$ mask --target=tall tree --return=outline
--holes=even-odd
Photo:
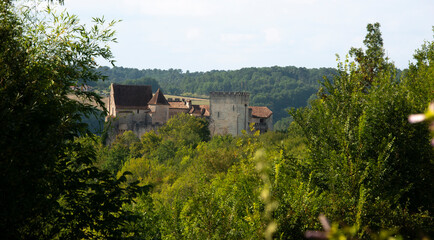
[[[367,30],[368,32],[365,38],[364,43],[367,48],[364,52],[362,48],[352,48],[349,52],[350,56],[354,58],[359,67],[358,73],[362,75],[363,83],[367,85],[371,84],[375,76],[386,69],[387,65],[387,58],[384,57],[383,41],[380,30],[380,26],[379,22],[374,24],[367,24]]]
[[[17,9],[10,1],[0,0],[0,111],[0,173],[2,178],[0,191],[2,212],[0,216],[1,238],[6,239],[42,239],[65,238],[75,239],[90,238],[120,238],[127,235],[122,227],[130,214],[122,209],[123,204],[131,201],[139,189],[135,184],[121,189],[120,184],[126,178],[115,179],[107,172],[100,171],[92,165],[95,155],[94,150],[77,141],[77,137],[90,134],[80,118],[95,113],[96,107],[71,99],[67,96],[72,94],[79,98],[102,103],[98,95],[73,89],[73,87],[103,78],[93,70],[97,67],[94,58],[101,57],[112,61],[112,54],[106,43],[114,40],[113,22],[106,24],[103,19],[95,19],[96,25],[89,30],[80,24],[76,16],[65,13],[57,14],[50,9],[39,13],[32,8]]]
[[[320,92],[321,99],[312,102],[312,108],[292,110],[293,119],[303,130],[306,136],[309,150],[309,167],[313,169],[313,178],[316,185],[320,186],[329,197],[334,199],[327,211],[333,218],[359,227],[365,225],[373,229],[399,227],[401,233],[416,236],[408,229],[426,231],[431,228],[429,212],[432,212],[433,206],[425,200],[432,198],[434,180],[432,177],[434,152],[429,143],[429,133],[426,126],[411,125],[406,119],[410,113],[423,111],[432,95],[433,78],[415,78],[416,66],[406,78],[396,81],[395,70],[385,57],[378,23],[368,25],[368,33],[365,40],[366,50],[352,48],[350,52],[355,58],[355,62],[346,61],[339,64],[339,72],[332,80],[326,79],[323,83],[326,92]],[[432,69],[433,65],[420,64],[421,69]],[[388,222],[384,221],[386,215],[391,216]],[[420,216],[419,211],[427,211]]]

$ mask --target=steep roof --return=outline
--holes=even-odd
[[[248,108],[252,109],[252,117],[261,118],[269,118],[273,113],[268,107],[262,106],[251,106]]]
[[[164,96],[164,94],[160,90],[159,88],[152,98],[148,103],[148,104],[157,105],[170,105],[167,100]]]
[[[149,101],[152,97],[152,87],[148,85],[126,85],[112,84],[113,91],[114,97],[114,101],[117,108],[135,108],[146,109]]]

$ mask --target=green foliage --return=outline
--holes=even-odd
[[[239,161],[235,144],[235,139],[228,135],[226,136],[217,136],[212,139],[208,144],[200,144],[196,149],[197,153],[196,157],[198,164],[202,165],[206,174],[210,176],[223,172],[227,172],[231,166]]]
[[[291,117],[286,117],[281,119],[276,122],[275,122],[274,126],[274,130],[277,131],[287,131],[289,127],[293,120]]]
[[[108,172],[102,171],[93,166],[96,155],[92,144],[84,140],[76,140],[80,136],[90,135],[86,124],[82,123],[81,119],[97,113],[95,107],[70,99],[67,94],[72,94],[81,99],[91,100],[101,104],[100,97],[92,92],[74,91],[71,87],[102,79],[102,76],[93,70],[98,66],[93,59],[100,57],[111,61],[112,55],[106,44],[114,39],[113,22],[106,24],[103,19],[94,18],[96,25],[88,30],[79,24],[76,16],[65,13],[57,14],[50,9],[38,13],[29,8],[17,9],[9,1],[0,1],[0,92],[0,139],[1,179],[1,209],[0,223],[3,239],[42,239],[123,238],[129,233],[124,227],[126,222],[133,219],[134,215],[130,211],[122,209],[123,205],[130,202],[140,190],[135,184],[120,188],[121,183],[126,181],[125,176],[115,179]]]
[[[368,32],[364,41],[363,42],[367,48],[365,53],[362,48],[352,48],[349,52],[350,56],[355,58],[358,65],[357,74],[359,74],[361,78],[361,84],[368,86],[370,86],[374,80],[375,77],[382,72],[394,66],[387,62],[389,58],[385,58],[385,52],[383,48],[383,41],[380,30],[380,26],[379,22],[374,24],[367,24],[367,30]]]
[[[161,239],[160,231],[156,223],[159,222],[159,217],[158,213],[154,210],[154,206],[152,198],[149,194],[142,194],[137,198],[135,203],[128,205],[124,205],[124,209],[134,212],[137,217],[134,221],[129,221],[126,227],[131,233],[129,237],[136,239]]]
[[[400,227],[400,233],[414,236],[415,232],[410,231],[404,227],[421,216],[425,216],[417,228],[422,231],[429,229],[431,216],[425,215],[433,210],[433,205],[425,201],[432,198],[434,180],[432,177],[434,152],[429,143],[429,135],[425,126],[411,125],[407,120],[409,113],[422,111],[428,99],[433,99],[433,94],[423,88],[432,88],[433,78],[417,79],[408,75],[400,81],[396,81],[394,68],[384,57],[381,35],[379,31],[379,24],[368,25],[368,34],[365,40],[367,48],[365,53],[360,49],[352,49],[350,53],[356,55],[356,63],[347,61],[339,64],[339,72],[332,81],[327,79],[323,82],[324,92],[319,92],[320,99],[313,101],[310,108],[290,111],[295,121],[302,129],[307,139],[306,143],[309,150],[308,165],[312,172],[312,182],[320,187],[328,199],[334,199],[324,211],[335,221],[340,221],[351,225],[355,224],[359,233],[363,236],[365,229],[360,229],[359,226],[365,226],[376,232],[379,228],[391,228]],[[406,214],[399,210],[405,207]],[[406,218],[408,214],[413,217]],[[427,68],[432,70],[432,65]]]
[[[204,119],[200,118],[196,118],[187,114],[178,114],[170,119],[167,123],[158,130],[159,134],[167,141],[176,142],[176,145],[180,147],[183,146],[195,147],[199,142],[204,141],[208,141],[210,138],[210,132],[208,126],[209,122]]]
[[[132,131],[128,131],[123,134],[116,137],[116,139],[109,149],[106,150],[107,153],[103,155],[104,161],[102,168],[109,171],[113,173],[117,173],[125,162],[130,157],[138,157],[140,154],[140,147],[139,143],[139,139]]]
[[[123,210],[132,212],[139,217],[124,225],[131,236],[149,239],[260,239],[265,237],[280,239],[302,239],[307,230],[323,230],[317,218],[322,212],[334,222],[320,234],[331,239],[374,239],[413,238],[432,234],[433,189],[433,153],[427,124],[410,124],[407,119],[409,114],[423,112],[433,95],[432,43],[427,43],[415,54],[416,62],[398,78],[399,73],[385,57],[378,24],[368,25],[367,50],[355,49],[349,50],[355,61],[346,60],[338,65],[338,72],[332,79],[326,77],[316,97],[310,97],[310,107],[291,111],[294,121],[282,121],[282,131],[268,132],[262,135],[256,132],[238,137],[226,136],[210,137],[207,121],[186,115],[179,115],[157,130],[146,133],[138,140],[130,131],[123,134],[109,148],[85,139],[80,140],[84,146],[94,146],[99,157],[99,167],[117,163],[112,169],[120,177],[129,172],[126,183],[138,181],[139,186],[152,186],[150,193],[138,196],[133,203],[123,205]],[[168,82],[174,83],[184,76],[211,77],[216,83],[206,87],[229,86],[226,76],[235,72],[215,71],[208,73],[183,73],[174,69],[166,71],[144,70],[157,75],[169,74]],[[268,86],[261,74],[253,69],[243,69],[236,73],[251,74],[247,79],[253,78]],[[275,78],[280,68],[263,68]],[[269,101],[266,95],[258,94],[255,101]],[[198,91],[192,85],[191,92]]]
[[[160,87],[159,83],[154,79],[152,78],[146,77],[142,77],[142,78],[131,80],[133,79],[130,79],[120,82],[121,84],[132,85],[150,85],[155,91],[155,89],[159,89]]]

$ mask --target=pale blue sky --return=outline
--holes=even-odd
[[[433,41],[432,27],[434,23],[434,1],[429,0],[306,0],[141,0],[65,0],[65,6],[70,13],[77,14],[83,22],[88,22],[92,16],[103,16],[107,19],[122,19],[116,26],[118,43],[111,46],[119,66],[143,69],[152,68],[167,69],[171,68],[194,71],[238,69],[245,67],[292,66],[312,68],[336,66],[336,53],[343,57],[351,47],[362,47],[367,23],[380,22],[386,52],[399,68],[405,68],[415,51],[425,40]]]

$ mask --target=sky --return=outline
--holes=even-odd
[[[426,41],[433,41],[434,9],[434,1],[430,0],[273,0],[65,0],[64,6],[68,12],[78,15],[82,23],[90,23],[91,17],[103,17],[109,20],[122,20],[115,26],[118,43],[112,44],[112,50],[115,56],[117,66],[145,69],[181,69],[185,71],[233,70],[248,67],[293,66],[310,68],[337,67],[336,54],[344,58],[351,47],[362,47],[368,23],[380,22],[386,53],[399,69],[406,68],[416,50]]]

